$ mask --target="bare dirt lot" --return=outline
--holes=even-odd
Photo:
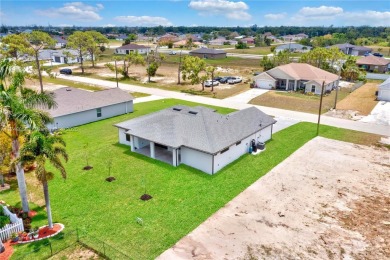
[[[390,154],[389,150],[357,145],[318,137],[312,140],[226,205],[197,228],[160,256],[159,259],[390,259]]]

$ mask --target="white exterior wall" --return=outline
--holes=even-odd
[[[140,149],[148,145],[150,145],[150,141],[139,137],[134,136],[134,148],[136,149]]]
[[[315,91],[314,93],[318,95],[322,95],[321,94],[322,85],[321,85],[317,83],[309,82],[311,83],[306,84],[305,91],[305,93],[311,92],[312,85],[314,85],[316,86]],[[337,86],[337,81],[336,81],[334,82],[333,82],[324,86],[324,94],[325,92],[325,91],[329,90],[331,91],[333,87]]]
[[[126,51],[129,51],[129,53],[132,52],[138,52],[140,54],[147,54],[150,50],[149,48],[146,48],[142,49],[132,50],[120,49],[116,49],[116,53],[119,54],[123,54],[123,55],[127,54]]]
[[[389,88],[385,89],[387,88],[382,88],[380,87],[378,91],[378,100],[382,101],[386,101],[390,102],[390,90]]]
[[[220,170],[224,167],[236,160],[243,155],[249,152],[249,148],[250,144],[253,139],[257,142],[265,142],[271,139],[272,133],[272,126],[268,126],[260,131],[248,137],[241,141],[239,145],[234,144],[228,148],[230,149],[223,153],[219,153],[214,156],[214,174]]]
[[[212,161],[213,157],[212,155],[189,148],[185,147],[181,147],[181,152],[180,150],[181,157],[181,161],[179,162],[185,164],[209,174],[212,174]]]
[[[118,128],[118,139],[120,144],[131,145],[131,142],[130,141],[126,141],[126,134],[127,130],[120,128]]]
[[[127,113],[133,111],[133,102],[129,100],[129,102],[111,105],[111,106],[102,107],[101,110],[102,116],[97,118],[97,110],[93,109],[76,113],[71,114],[62,116],[54,117],[54,122],[47,125],[48,129],[67,128],[77,126],[104,119]]]

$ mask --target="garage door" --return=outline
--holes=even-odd
[[[272,89],[273,85],[273,82],[272,81],[264,80],[257,80],[256,83],[256,87],[264,89]]]

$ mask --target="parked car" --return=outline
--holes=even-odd
[[[225,76],[227,77],[223,77],[222,80],[221,78],[219,82],[225,84],[223,83],[228,83],[228,80],[234,77],[229,76]]]
[[[227,83],[232,84],[234,84],[242,82],[242,78],[240,77],[230,77],[232,78],[228,80]]]
[[[219,82],[223,77],[217,77],[213,78],[213,80],[215,80]]]
[[[170,50],[169,55],[176,55],[178,53],[175,51],[171,51]]]
[[[72,70],[67,68],[63,69],[61,69],[60,72],[60,74],[64,74],[71,75],[72,74]]]
[[[219,85],[219,81],[215,80],[207,80],[204,82],[204,86],[206,87],[217,86]]]
[[[383,54],[376,52],[378,53],[374,53],[371,55],[379,57],[383,57]]]

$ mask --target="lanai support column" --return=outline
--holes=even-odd
[[[177,164],[177,149],[173,148],[172,151],[172,162],[173,166],[175,166],[176,168]]]
[[[134,140],[134,136],[132,135],[130,135],[130,139],[131,151],[134,152],[135,151],[134,142],[135,144]]]
[[[150,142],[150,157],[154,159],[155,159],[155,143],[151,141]]]
[[[285,89],[287,92],[289,85],[289,79],[287,79],[286,82],[286,89]]]

